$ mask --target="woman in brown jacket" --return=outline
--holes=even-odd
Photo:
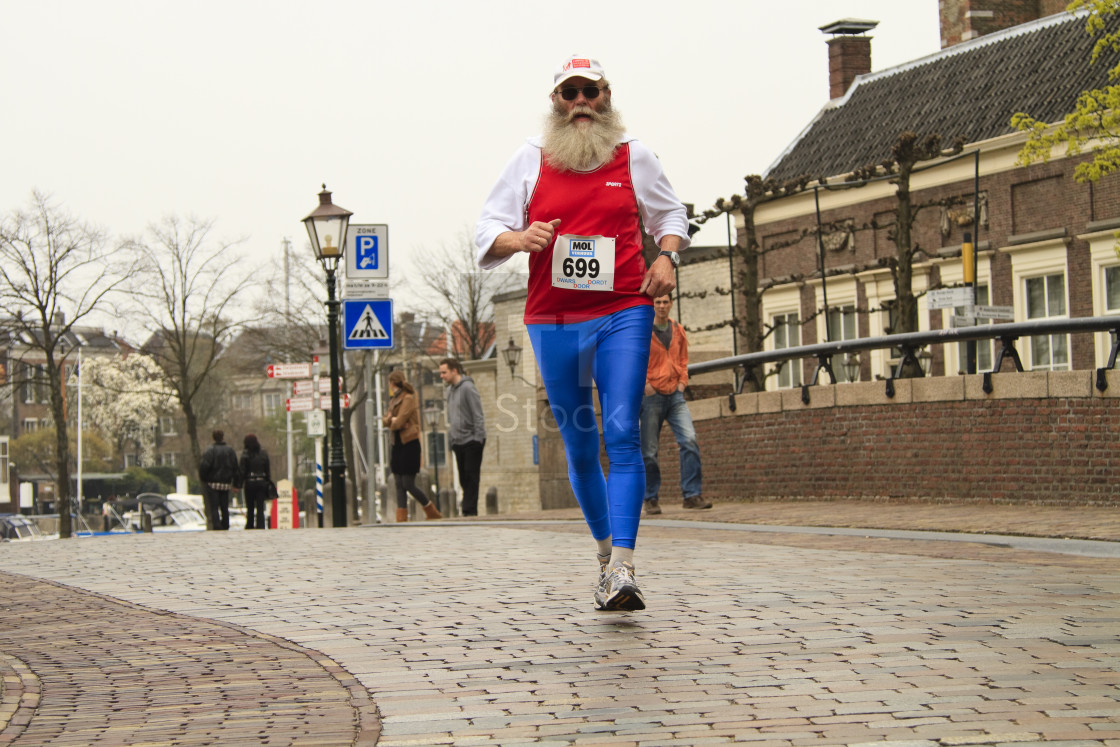
[[[389,411],[383,418],[383,423],[394,433],[390,456],[390,469],[395,478],[397,501],[396,522],[404,522],[408,520],[407,498],[409,493],[421,504],[428,519],[438,519],[443,518],[435,505],[415,483],[415,476],[419,472],[421,457],[419,409],[414,390],[400,370],[393,370],[388,377],[391,396]]]

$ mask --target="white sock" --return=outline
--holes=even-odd
[[[611,566],[624,562],[633,565],[634,548],[615,546],[611,550]]]

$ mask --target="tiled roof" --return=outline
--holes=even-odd
[[[1047,123],[1059,121],[1072,109],[1081,91],[1106,85],[1108,69],[1116,62],[1115,54],[1103,55],[1095,64],[1089,65],[1094,38],[1085,31],[1085,16],[1062,13],[956,45],[924,58],[858,78],[845,96],[830,102],[764,174],[781,182],[800,177],[837,176],[887,159],[898,135],[909,129],[921,136],[938,133],[946,147],[960,135],[967,144],[1012,133],[1011,116],[1021,111]]]

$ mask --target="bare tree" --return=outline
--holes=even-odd
[[[239,298],[253,280],[252,274],[240,268],[241,259],[235,249],[241,242],[212,238],[214,222],[192,217],[184,220],[171,216],[149,227],[147,236],[134,242],[144,262],[133,289],[138,313],[146,319],[153,336],[144,346],[144,351],[156,360],[176,395],[186,423],[193,468],[196,472],[201,459],[200,423],[207,422],[214,413],[208,409],[218,406],[216,374],[222,347],[243,322],[235,317]],[[208,527],[214,525],[208,501],[206,507]]]
[[[454,336],[449,341],[449,354],[458,350],[463,358],[474,359],[481,357],[494,341],[493,297],[497,294],[514,288],[517,275],[512,272],[481,272],[475,259],[476,253],[470,229],[463,229],[452,244],[443,244],[439,250],[421,249],[417,254],[417,264],[424,269],[421,282],[421,291],[435,301],[427,316],[436,320]]]
[[[70,506],[70,453],[67,433],[64,392],[67,357],[75,345],[70,329],[103,305],[133,272],[135,263],[130,252],[110,250],[103,232],[71,216],[52,203],[47,195],[35,191],[27,211],[18,210],[0,220],[0,306],[7,314],[2,323],[8,333],[19,340],[24,349],[40,355],[47,379],[51,417],[55,425],[56,489],[60,536],[68,539],[72,533]]]

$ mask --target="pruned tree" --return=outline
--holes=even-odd
[[[465,359],[478,359],[494,342],[494,315],[492,299],[497,294],[514,288],[517,282],[515,273],[510,271],[483,271],[478,267],[471,229],[464,228],[452,244],[445,243],[438,250],[420,249],[416,256],[417,265],[423,268],[419,291],[433,301],[428,316],[450,331],[449,352],[456,351]]]
[[[136,311],[153,335],[142,349],[158,363],[183,412],[195,473],[201,460],[200,424],[210,421],[220,406],[220,387],[216,375],[223,346],[246,320],[238,318],[238,303],[253,279],[252,273],[241,269],[242,260],[236,249],[242,240],[230,241],[213,237],[214,221],[191,217],[185,220],[170,215],[158,223],[150,225],[146,236],[132,241],[144,261],[132,284]],[[206,508],[208,526],[214,525],[208,501]]]
[[[893,222],[882,226],[872,220],[871,228],[886,228],[889,240],[896,246],[894,255],[880,260],[890,271],[895,291],[894,302],[895,321],[891,329],[893,333],[917,332],[919,327],[917,298],[913,290],[914,261],[926,255],[923,248],[913,240],[913,228],[920,212],[929,207],[942,205],[943,201],[915,203],[911,191],[911,178],[916,166],[923,162],[958,154],[963,148],[963,138],[959,138],[947,149],[943,149],[941,135],[933,134],[922,137],[911,131],[902,132],[891,148],[891,158],[880,164],[856,171],[849,177],[849,181],[869,181],[885,175],[894,186],[896,199]]]
[[[1089,64],[1096,64],[1109,56],[1114,61],[1108,72],[1109,85],[1082,91],[1073,108],[1059,123],[1040,121],[1025,112],[1018,112],[1011,118],[1011,126],[1029,135],[1020,151],[1017,163],[1021,165],[1049,161],[1055,149],[1063,147],[1067,156],[1089,153],[1093,158],[1077,165],[1073,176],[1079,182],[1095,182],[1120,168],[1120,82],[1120,60],[1115,56],[1120,50],[1120,0],[1074,0],[1066,7],[1070,13],[1087,9],[1086,32],[1096,37]]]
[[[805,188],[808,177],[779,185],[775,180],[764,180],[760,175],[749,175],[744,178],[746,186],[742,195],[733,195],[730,199],[719,198],[714,205],[694,220],[702,224],[721,215],[737,213],[743,217],[743,231],[732,248],[734,273],[737,283],[734,289],[714,288],[713,292],[722,295],[731,295],[732,301],[741,311],[735,318],[713,326],[732,326],[733,332],[743,341],[745,353],[760,352],[768,332],[761,317],[761,299],[768,287],[760,284],[759,264],[765,253],[789,246],[789,241],[765,247],[760,243],[755,221],[755,213],[758,207],[768,202],[797,193]],[[747,371],[744,387],[747,391],[762,391],[765,375],[760,370]],[[689,291],[682,291],[682,295],[690,295]]]
[[[75,218],[56,205],[43,193],[34,191],[27,210],[17,210],[0,220],[0,306],[6,314],[1,323],[9,334],[19,339],[24,350],[38,358],[46,373],[51,417],[55,425],[56,490],[60,537],[69,538],[72,534],[70,495],[70,452],[66,426],[65,385],[67,357],[73,350],[71,328],[102,307],[134,270],[135,263],[132,252],[111,250],[103,232]]]

